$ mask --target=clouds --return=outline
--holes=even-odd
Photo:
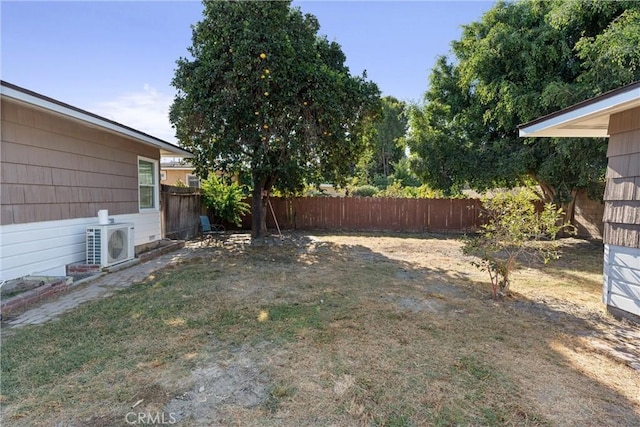
[[[166,141],[176,144],[175,132],[169,121],[169,109],[173,99],[173,94],[159,91],[145,83],[141,91],[121,94],[112,100],[101,102],[93,106],[89,110],[99,115]]]

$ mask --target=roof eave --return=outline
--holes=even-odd
[[[609,117],[615,113],[640,106],[640,82],[638,82],[607,93],[527,123],[518,126],[520,137],[607,137]]]
[[[143,143],[159,148],[162,156],[175,155],[188,158],[194,157],[192,153],[175,145],[140,131],[95,114],[20,87],[4,81],[0,81],[0,94],[5,97],[17,100],[26,103],[60,114],[64,115],[91,125],[97,126],[137,140]]]

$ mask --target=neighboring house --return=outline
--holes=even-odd
[[[603,241],[605,245],[604,255],[603,301],[613,314],[640,320],[640,81],[578,104],[550,115],[519,126],[520,136],[527,137],[609,137],[607,154],[608,164],[606,179]]]
[[[173,157],[165,157],[161,159],[160,167],[161,169],[161,184],[166,185],[174,185],[181,183],[189,187],[200,188],[200,179],[194,172],[194,167],[185,159]]]
[[[138,248],[162,239],[161,215],[159,194],[160,156],[191,156],[189,152],[162,140],[118,123],[3,81],[0,86],[1,111],[0,182],[1,203],[0,220],[0,281],[31,275],[61,276],[66,274],[65,265],[84,261],[86,257],[87,226],[98,224],[98,212],[107,210],[110,218],[119,223],[132,223],[134,227],[134,245]]]

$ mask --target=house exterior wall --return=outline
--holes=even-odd
[[[632,319],[636,320],[640,319],[640,249],[605,244],[604,249],[603,290],[603,301],[608,307],[612,307],[626,313],[633,315]],[[618,314],[624,313],[616,312]]]
[[[604,234],[603,239],[606,244],[636,248],[640,248],[640,107],[611,116],[609,127],[608,162],[605,193]]]
[[[164,169],[163,167],[162,171],[166,173],[166,179],[161,180],[161,184],[168,185],[174,185],[180,180],[183,184],[188,185],[188,176],[193,174],[193,169]]]
[[[0,189],[2,207],[0,224],[4,225],[46,221],[53,221],[95,216],[98,210],[107,209],[114,215],[138,213],[138,155],[159,160],[159,150],[118,135],[99,129],[48,111],[7,99],[3,99],[1,107],[2,115],[1,132],[2,148]]]
[[[138,246],[162,239],[160,208],[140,211],[138,201],[138,156],[158,161],[159,168],[160,150],[129,137],[26,103],[3,97],[1,101],[0,216],[0,280],[8,280],[29,275],[65,275],[65,265],[86,260],[86,226],[98,224],[97,211],[107,209],[116,222],[129,222],[135,224],[134,245]]]
[[[640,108],[635,108],[611,116],[609,124],[608,166],[606,178],[604,225],[604,233],[603,240],[605,244],[603,286],[603,301],[607,306],[640,317]]]
[[[1,227],[0,252],[0,280],[8,280],[29,275],[44,276],[66,276],[66,265],[86,260],[86,230],[87,226],[98,224],[98,217],[89,217],[64,220],[14,224]],[[162,232],[158,213],[144,213],[110,216],[117,223],[134,223],[134,243],[136,247],[162,239]]]

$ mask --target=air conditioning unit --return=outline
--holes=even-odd
[[[117,223],[105,225],[92,225],[87,227],[86,234],[87,247],[86,248],[86,260],[87,264],[96,265],[106,267],[129,260],[133,259],[135,255],[134,250],[134,225],[131,223]]]

